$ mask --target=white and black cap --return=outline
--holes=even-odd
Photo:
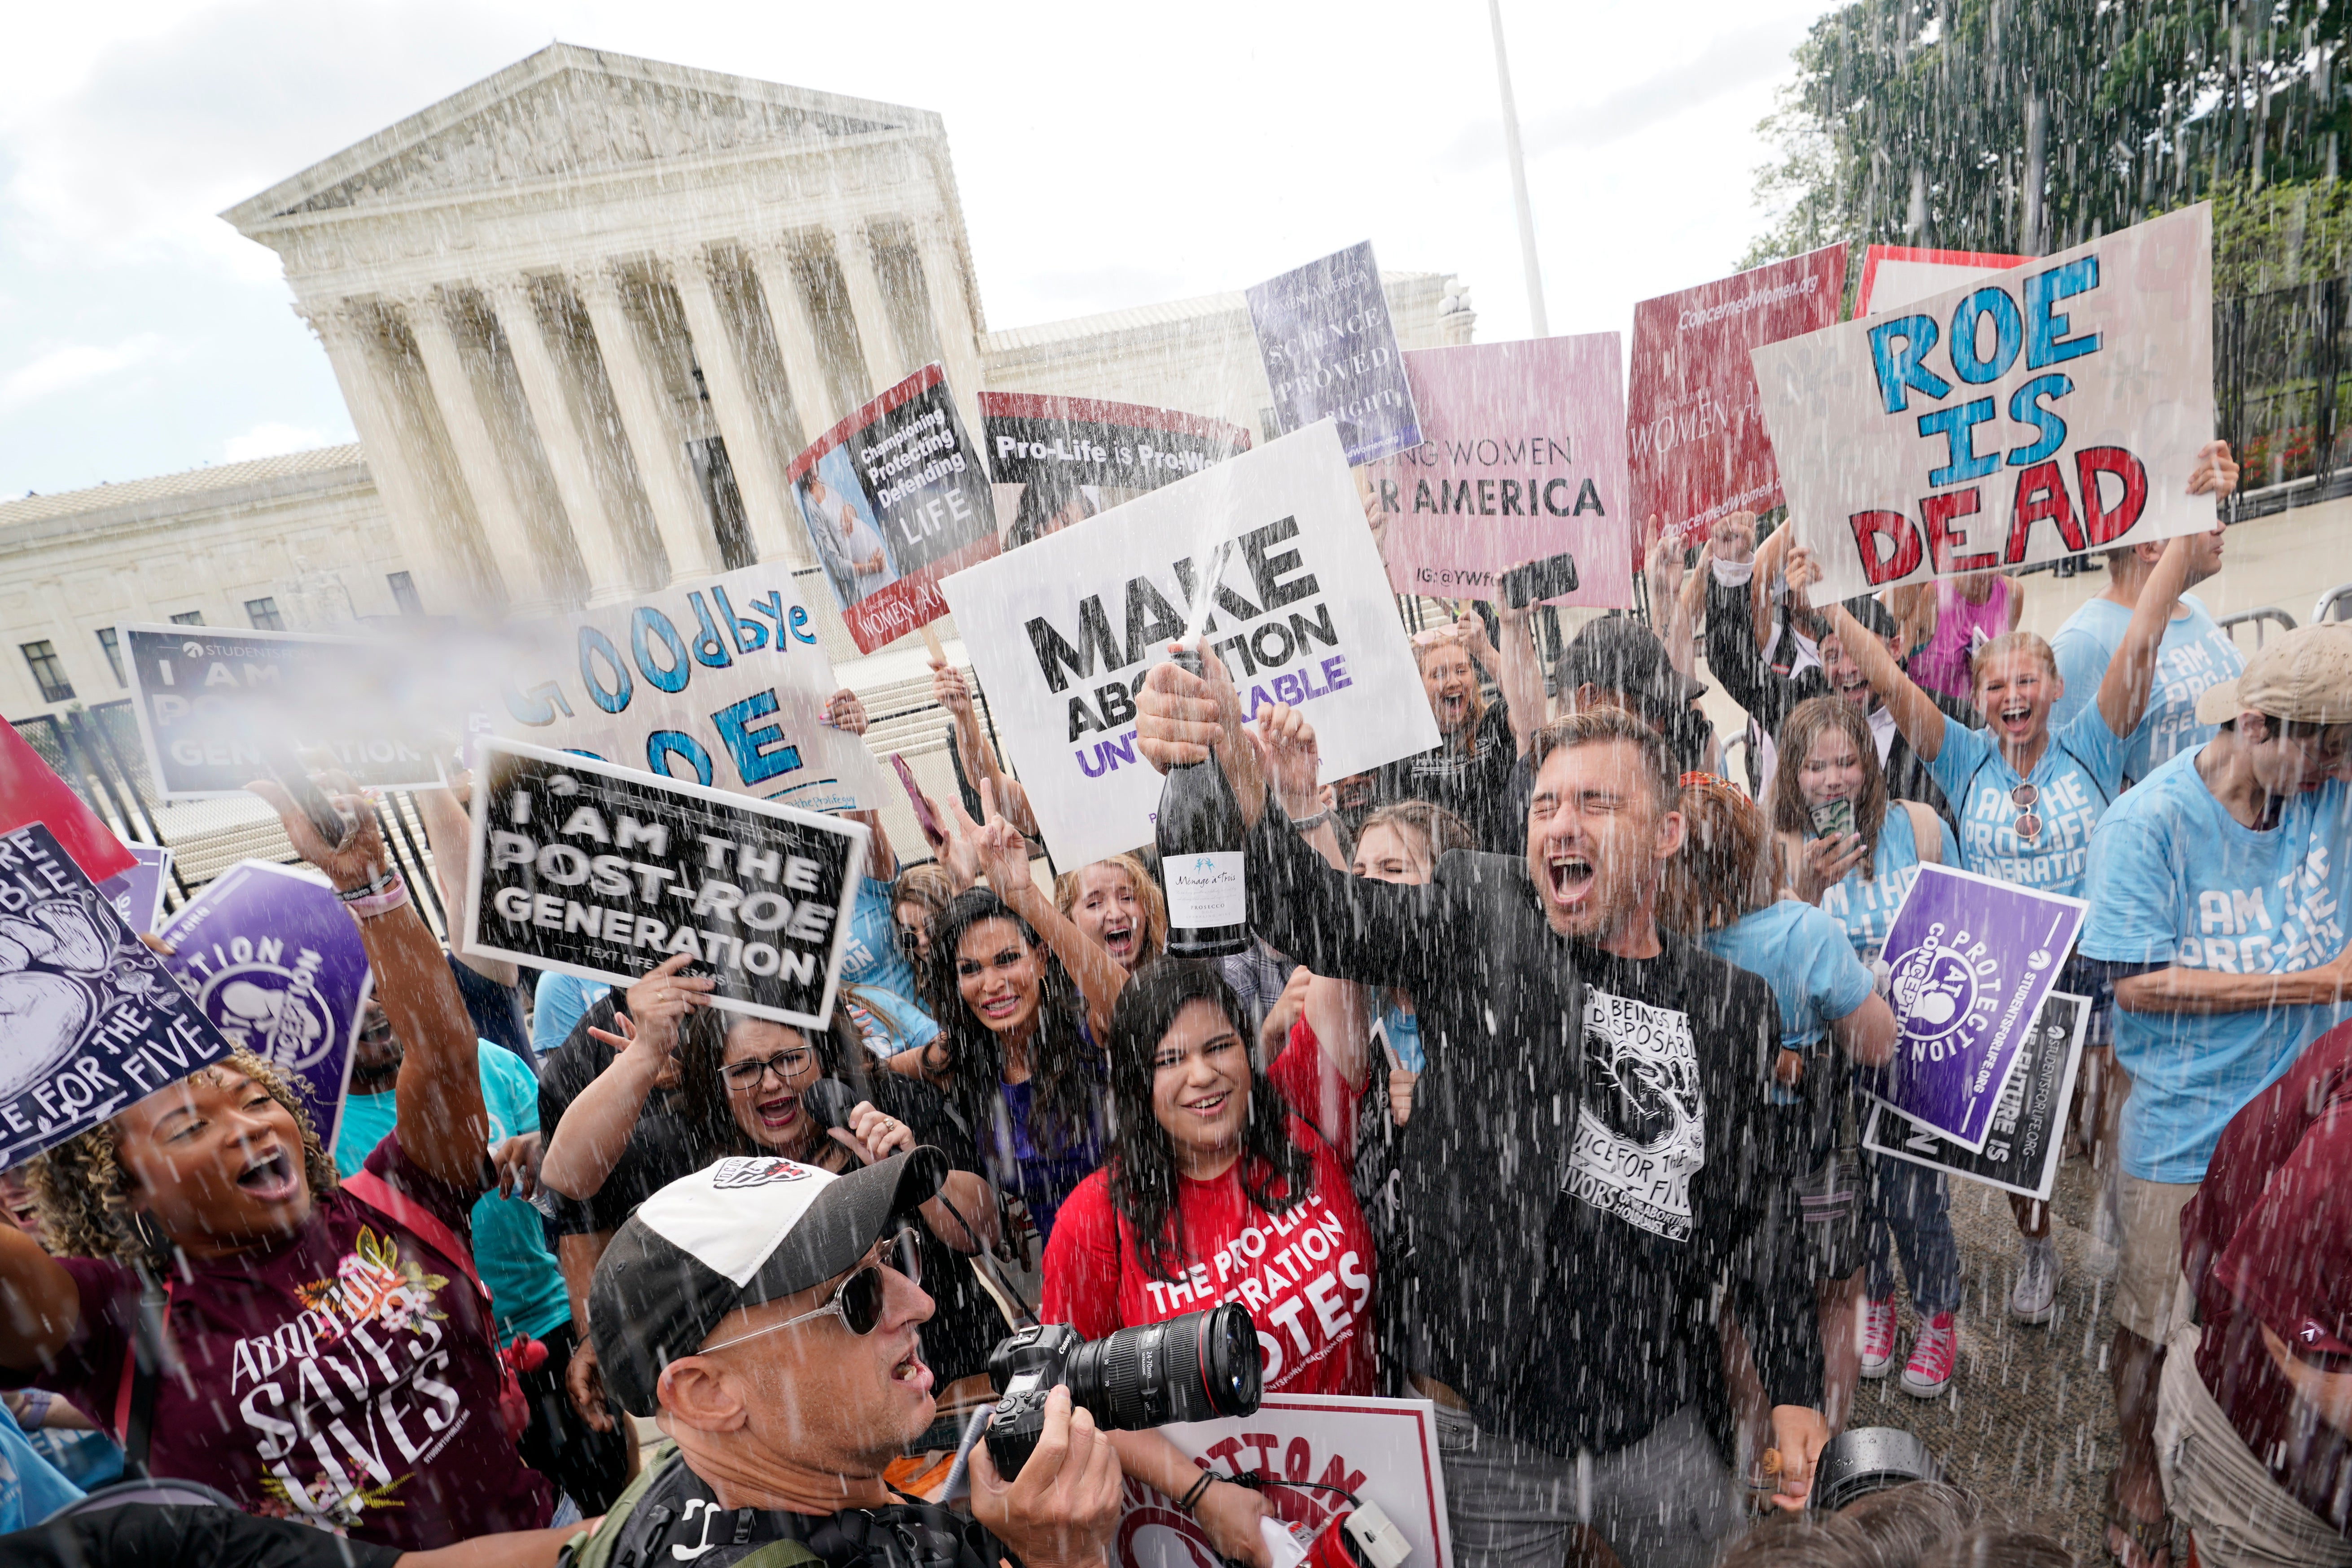
[[[669,1361],[696,1353],[715,1326],[731,1311],[802,1292],[852,1269],[898,1221],[934,1195],[950,1167],[942,1151],[928,1145],[842,1175],[780,1157],[729,1157],[660,1188],[619,1228],[596,1267],[589,1292],[589,1331],[606,1388],[633,1415],[654,1415],[659,1375]]]

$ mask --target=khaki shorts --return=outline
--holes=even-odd
[[[2170,1184],[2145,1181],[2119,1172],[2118,1213],[2121,1226],[2120,1266],[2113,1295],[2113,1314],[2117,1323],[2157,1346],[2165,1344],[2174,1325],[2186,1320],[2190,1306],[2183,1273],[2179,1232],[2181,1213],[2199,1190],[2199,1184]]]

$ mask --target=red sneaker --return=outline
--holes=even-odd
[[[1865,1300],[1861,1319],[1861,1345],[1860,1375],[1867,1379],[1878,1379],[1885,1376],[1891,1369],[1897,1329],[1897,1310],[1892,1298],[1883,1301]]]
[[[1924,1325],[1916,1336],[1900,1382],[1905,1392],[1923,1399],[1939,1396],[1951,1381],[1957,1356],[1957,1332],[1950,1312],[1944,1312]]]

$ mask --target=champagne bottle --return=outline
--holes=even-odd
[[[1246,826],[1220,763],[1213,758],[1171,768],[1165,778],[1157,818],[1156,837],[1168,906],[1168,953],[1178,957],[1213,959],[1244,952],[1250,942],[1245,873]],[[1202,656],[1189,647],[1172,656],[1179,666],[1196,675],[1202,673]]]

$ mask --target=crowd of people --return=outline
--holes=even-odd
[[[1268,1568],[1267,1500],[1151,1430],[1104,1431],[1057,1394],[1039,1451],[1011,1479],[970,1441],[995,1344],[1028,1313],[1093,1337],[1231,1302],[1250,1312],[1268,1392],[1433,1401],[1453,1549],[1469,1564],[2066,1561],[1950,1488],[1914,1492],[1875,1557],[1861,1514],[1749,1525],[1807,1506],[1817,1460],[1872,1378],[1934,1400],[1958,1380],[1962,1275],[1944,1174],[1858,1147],[1859,1071],[1891,1060],[1900,1030],[1880,949],[1923,864],[2088,900],[2059,988],[2092,1003],[2072,1134],[2093,1163],[2120,1449],[2105,1544],[2128,1568],[2166,1568],[2179,1519],[2207,1564],[2352,1561],[2352,1276],[2341,1106],[2352,1107],[2352,629],[2305,627],[2242,657],[2190,590],[2219,568],[2221,531],[2109,551],[2105,588],[2049,640],[2020,629],[2025,584],[1990,575],[1826,605],[1794,531],[1733,512],[1688,542],[1646,538],[1648,616],[1593,619],[1544,663],[1531,611],[1480,605],[1413,645],[1439,744],[1360,776],[1324,782],[1307,716],[1277,704],[1248,716],[1220,665],[1156,664],[1136,695],[1139,752],[1160,769],[1214,759],[1245,825],[1251,948],[1215,963],[1167,957],[1169,914],[1150,847],[1039,878],[1037,825],[951,667],[933,671],[960,788],[929,808],[925,859],[902,864],[882,830],[850,910],[836,1008],[823,1030],[721,1011],[682,955],[624,987],[451,959],[417,912],[365,810],[333,846],[272,785],[290,842],[343,893],[377,977],[331,1148],[283,1075],[241,1050],[9,1174],[0,1217],[0,1526],[64,1521],[0,1543],[29,1563],[226,1550],[225,1531],[261,1531],[240,1561],[295,1562],[312,1538],[357,1563],[940,1562],[1100,1563],[1125,1479],[1159,1493],[1227,1561]],[[2061,1281],[2048,1205],[2020,1197],[2006,1314],[2049,1324]],[[72,1499],[123,1472],[209,1486],[253,1521],[233,1527],[174,1503],[77,1516]],[[435,800],[437,872],[463,886],[463,799]],[[2238,468],[2220,442],[2200,453],[2191,491],[2227,495]],[[1713,684],[1748,714],[1744,748],[1705,716]],[[827,721],[862,732],[864,708],[844,690]]]

